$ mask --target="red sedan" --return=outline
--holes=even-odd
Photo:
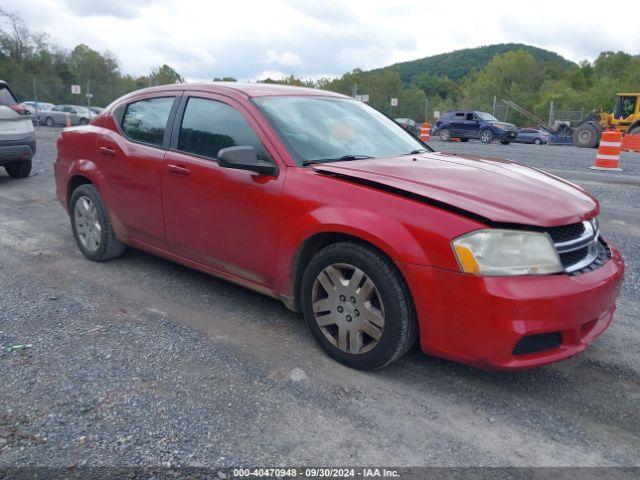
[[[578,354],[610,325],[625,267],[618,251],[600,235],[597,219],[599,203],[582,188],[546,173],[509,161],[434,152],[390,119],[365,104],[332,92],[272,85],[234,84],[174,85],[140,90],[115,101],[91,125],[66,129],[59,139],[55,169],[58,199],[68,211],[77,246],[89,260],[100,262],[119,257],[129,245],[226,279],[282,300],[289,309],[302,312],[316,340],[330,356],[351,367],[366,369],[381,368],[403,355],[419,339],[423,352],[486,368],[517,369],[542,365]]]

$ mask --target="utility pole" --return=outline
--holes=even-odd
[[[88,79],[87,84],[87,94],[86,92],[87,103],[90,108],[91,105],[91,99],[90,86],[90,82]]]
[[[549,113],[549,126],[553,128],[554,127],[553,122],[554,124],[554,102],[552,101],[550,102]]]
[[[36,80],[34,76],[33,83],[33,96],[36,112],[37,115],[38,108],[37,97]]]
[[[425,120],[423,121],[427,122],[429,121],[428,117],[429,107],[429,100],[430,99],[426,98],[425,105]]]
[[[494,94],[493,105],[493,109],[492,114],[495,118],[496,110],[496,106],[497,98]]]

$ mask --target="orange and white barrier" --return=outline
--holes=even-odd
[[[595,164],[589,168],[596,170],[621,171],[623,170],[619,168],[619,161],[622,145],[622,134],[617,131],[606,131],[602,133],[596,157]]]
[[[430,139],[430,124],[428,123],[422,123],[421,125],[419,138],[424,142],[428,142]]]
[[[72,126],[71,124],[70,115],[68,112],[66,115],[66,126],[67,128]]]
[[[640,153],[640,134],[634,134],[630,135],[628,134],[623,136],[622,143],[622,150],[625,151],[637,152]]]

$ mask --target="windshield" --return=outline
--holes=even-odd
[[[479,117],[481,120],[493,122],[499,122],[499,120],[492,115],[488,113],[484,112],[475,112]]]
[[[374,109],[361,102],[345,98],[302,96],[284,96],[282,97],[265,97],[254,99],[255,103],[279,134],[296,162],[300,165],[307,163],[396,156],[419,151],[426,151],[424,145],[393,121]]]

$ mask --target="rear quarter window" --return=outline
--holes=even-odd
[[[167,123],[175,97],[159,97],[148,99],[140,100],[127,105],[123,118],[121,126],[122,130],[126,136],[132,140],[156,146],[162,146]]]
[[[5,85],[0,85],[0,105],[9,106],[17,104],[18,102],[11,92]]]

